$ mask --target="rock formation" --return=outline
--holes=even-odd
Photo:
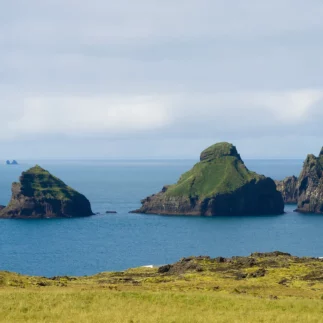
[[[89,216],[93,214],[90,203],[84,196],[68,186],[62,181],[37,165],[34,167],[22,173],[18,183],[12,183],[12,196],[8,206],[0,211],[0,218],[23,218],[27,219],[34,218],[79,217]]]
[[[288,177],[282,181],[276,181],[277,189],[282,193],[285,203],[297,203],[297,207],[296,211],[307,213],[316,213],[323,214],[323,147],[318,158],[311,154],[307,156],[306,160],[304,162],[302,171],[298,178],[294,176]]]
[[[192,169],[181,176],[176,185],[164,186],[161,192],[148,197],[141,201],[142,205],[140,209],[131,212],[136,213],[159,214],[172,215],[200,215],[204,216],[223,215],[249,215],[282,214],[284,211],[284,205],[281,193],[276,190],[276,186],[273,180],[264,176],[255,173],[248,170],[234,146],[228,143],[218,143],[208,148],[201,153],[200,160]]]
[[[284,202],[287,204],[297,204],[298,197],[298,193],[297,189],[298,181],[297,177],[293,176],[290,176],[281,181],[275,181],[277,188],[277,190],[281,192],[283,197]]]
[[[6,163],[8,165],[18,165],[18,162],[15,160],[14,159],[11,163],[10,160],[7,160]]]
[[[317,213],[323,213],[323,147],[318,158],[313,155],[308,155],[304,163],[302,171],[299,177],[297,186],[298,194],[298,203],[296,211],[300,212]]]

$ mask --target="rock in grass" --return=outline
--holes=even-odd
[[[58,178],[39,166],[37,165],[22,173],[18,183],[12,183],[12,196],[8,206],[0,211],[0,218],[22,218],[26,219],[37,218],[53,218],[64,217],[68,218],[77,217],[83,217],[93,215],[90,203],[86,197],[68,186]]]
[[[204,216],[223,215],[251,215],[282,214],[284,211],[284,204],[281,193],[277,191],[276,186],[273,180],[264,176],[248,170],[237,151],[236,147],[228,143],[218,143],[208,148],[201,153],[200,160],[192,169],[182,175],[176,184],[164,187],[161,192],[148,197],[142,201],[142,205],[140,209],[131,212],[135,213],[158,214],[173,215],[200,215]]]

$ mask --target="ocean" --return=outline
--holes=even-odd
[[[284,215],[276,216],[193,217],[181,216],[167,216],[132,214],[127,213],[139,207],[141,199],[160,190],[163,185],[176,182],[181,174],[192,167],[196,160],[144,160],[128,161],[109,160],[55,161],[45,160],[37,163],[86,196],[91,202],[93,211],[101,214],[86,218],[30,220],[0,220],[0,270],[14,271],[23,274],[47,276],[68,275],[89,275],[104,271],[118,271],[133,267],[148,265],[160,265],[174,262],[183,257],[194,255],[225,256],[244,256],[256,251],[263,252],[278,250],[291,253],[298,256],[323,256],[323,241],[322,236],[323,216],[294,213],[295,205],[286,206]],[[302,160],[246,160],[245,164],[250,169],[275,179],[282,179],[286,176],[299,174],[302,166]],[[0,204],[7,204],[11,195],[11,182],[17,181],[21,172],[36,164],[36,161],[25,161],[17,166],[0,165]],[[106,211],[117,211],[117,214],[105,214]]]

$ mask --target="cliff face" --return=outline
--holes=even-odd
[[[298,181],[297,177],[293,176],[289,177],[288,177],[281,181],[275,181],[277,188],[278,191],[282,193],[283,199],[286,204],[297,204],[298,198],[298,188],[297,190]]]
[[[22,173],[18,183],[13,183],[12,188],[12,196],[8,206],[0,210],[0,218],[44,218],[67,217],[80,217],[89,216],[93,214],[90,203],[85,196],[79,193],[68,186],[62,181],[39,166],[35,166],[27,171]]]
[[[296,212],[313,213],[323,214],[323,147],[318,157],[311,154],[307,156],[306,160],[304,162],[302,171],[298,179],[294,176],[288,177],[282,181],[276,181],[277,189],[282,193],[285,203],[297,203],[297,207]]]
[[[299,177],[297,188],[298,190],[298,202],[297,211],[300,212],[318,213],[323,214],[323,147],[318,158],[313,155],[308,155],[304,163],[303,169]]]
[[[273,180],[257,174],[248,170],[241,159],[235,147],[228,143],[219,143],[208,148],[201,153],[200,160],[191,170],[181,176],[177,184],[164,187],[161,192],[148,197],[142,201],[142,207],[138,210],[132,212],[137,213],[158,214],[173,215],[177,214],[190,215],[203,215],[207,216],[218,215],[239,215],[248,214],[253,215],[257,214],[261,215],[266,214],[282,214],[284,210],[284,204],[281,194],[276,190],[276,186]]]

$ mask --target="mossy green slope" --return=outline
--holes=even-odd
[[[37,165],[22,173],[21,179],[21,190],[23,194],[27,196],[44,197],[51,199],[55,199],[66,200],[71,198],[79,194],[79,193],[70,187],[66,185],[63,181],[53,175],[38,165]]]
[[[192,169],[182,175],[177,183],[163,188],[162,192],[149,197],[142,201],[142,208],[133,212],[144,213],[173,214],[207,215],[228,214],[282,214],[284,206],[281,195],[276,189],[274,182],[270,179],[256,173],[248,170],[237,151],[236,147],[229,143],[223,142],[214,145],[208,148],[201,153],[200,160]]]
[[[211,197],[218,193],[229,193],[241,187],[252,180],[258,180],[264,177],[248,170],[241,160],[239,160],[235,157],[231,156],[223,156],[214,160],[206,161],[202,161],[198,163],[189,171],[182,175],[177,184],[168,187],[166,195],[170,196],[187,195],[193,197]]]

